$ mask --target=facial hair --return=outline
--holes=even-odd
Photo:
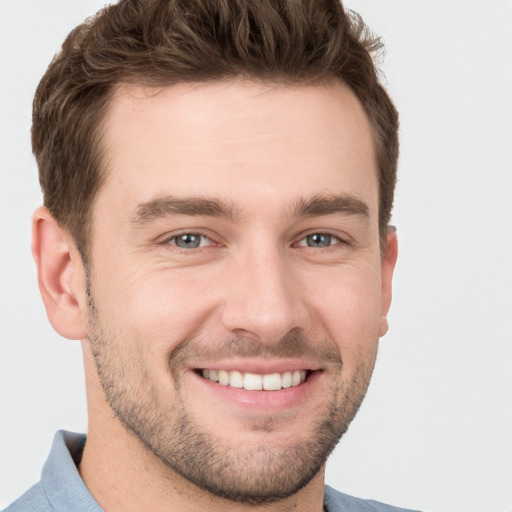
[[[121,424],[170,469],[198,487],[218,497],[241,503],[260,504],[276,502],[291,496],[306,486],[318,473],[354,417],[364,397],[372,374],[376,352],[369,353],[350,380],[345,382],[341,354],[333,341],[313,342],[300,330],[293,330],[273,345],[259,343],[253,339],[235,336],[211,344],[196,338],[183,341],[169,354],[168,373],[175,391],[173,404],[163,406],[155,386],[149,379],[150,370],[144,366],[143,359],[127,349],[132,343],[102,321],[92,296],[90,282],[87,278],[89,341],[102,387],[107,401]],[[293,445],[269,446],[262,444],[258,446],[234,445],[208,431],[208,426],[195,420],[188,410],[181,388],[181,379],[186,363],[198,356],[211,361],[229,356],[269,359],[284,358],[312,359],[323,362],[323,371],[329,371],[330,399],[318,413],[306,439]],[[261,430],[270,433],[283,428],[283,417],[269,413],[264,419],[252,420],[247,423],[248,432]]]

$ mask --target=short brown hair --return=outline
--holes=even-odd
[[[101,141],[101,126],[113,93],[122,84],[165,86],[181,82],[199,82],[218,81],[240,76],[260,81],[290,84],[309,84],[324,83],[337,79],[348,85],[357,96],[370,120],[374,135],[379,173],[379,221],[381,237],[385,236],[392,209],[398,154],[398,116],[391,100],[379,82],[372,55],[381,48],[379,40],[372,37],[359,15],[345,11],[339,0],[122,0],[117,4],[106,7],[72,31],[63,44],[62,50],[53,60],[37,88],[33,106],[32,144],[37,161],[45,205],[60,224],[70,232],[85,262],[92,203],[105,175]]]

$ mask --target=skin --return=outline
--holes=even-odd
[[[358,409],[371,377],[380,336],[385,335],[397,246],[395,233],[389,233],[385,250],[379,246],[377,169],[370,123],[351,90],[338,83],[327,86],[272,86],[239,80],[220,84],[183,84],[156,91],[133,86],[118,90],[106,119],[104,139],[109,172],[94,202],[89,268],[85,269],[71,238],[42,207],[34,215],[33,249],[39,272],[39,283],[51,323],[65,337],[83,340],[89,415],[88,438],[79,470],[92,495],[105,510],[255,510],[322,510],[325,458]],[[307,382],[290,390],[259,392],[234,390],[203,379],[196,370],[206,368],[248,371],[265,374],[300,368],[309,369]],[[263,503],[234,501],[199,486],[185,471],[194,464],[215,478],[250,493],[273,486],[284,490],[279,499],[274,488]],[[179,437],[184,429],[208,440],[210,452],[195,463],[190,451],[171,450],[173,439],[188,447],[191,437]],[[179,248],[177,235],[200,234],[200,247]],[[315,443],[326,424],[330,427],[323,446],[315,451]],[[311,467],[301,484],[294,480],[300,468]],[[325,245],[314,245],[316,233]],[[182,457],[182,468],[171,466]]]

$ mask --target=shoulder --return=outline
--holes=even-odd
[[[42,485],[39,483],[32,487],[19,498],[5,509],[4,512],[51,512],[52,510],[43,489]]]
[[[76,465],[80,459],[86,439],[86,435],[62,431],[58,431],[55,436],[49,456],[43,467],[40,481],[3,511],[6,512],[68,512],[72,510],[78,512],[98,512],[102,510],[87,489],[78,472]]]
[[[376,501],[363,499],[350,496],[335,490],[329,486],[325,486],[324,503],[327,512],[416,512],[408,509],[399,508],[384,504]]]

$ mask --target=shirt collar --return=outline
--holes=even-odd
[[[41,483],[54,512],[68,512],[72,510],[78,512],[103,512],[101,508],[91,495],[77,470],[77,464],[80,462],[86,439],[86,435],[59,430],[55,436],[49,456],[42,470]]]

